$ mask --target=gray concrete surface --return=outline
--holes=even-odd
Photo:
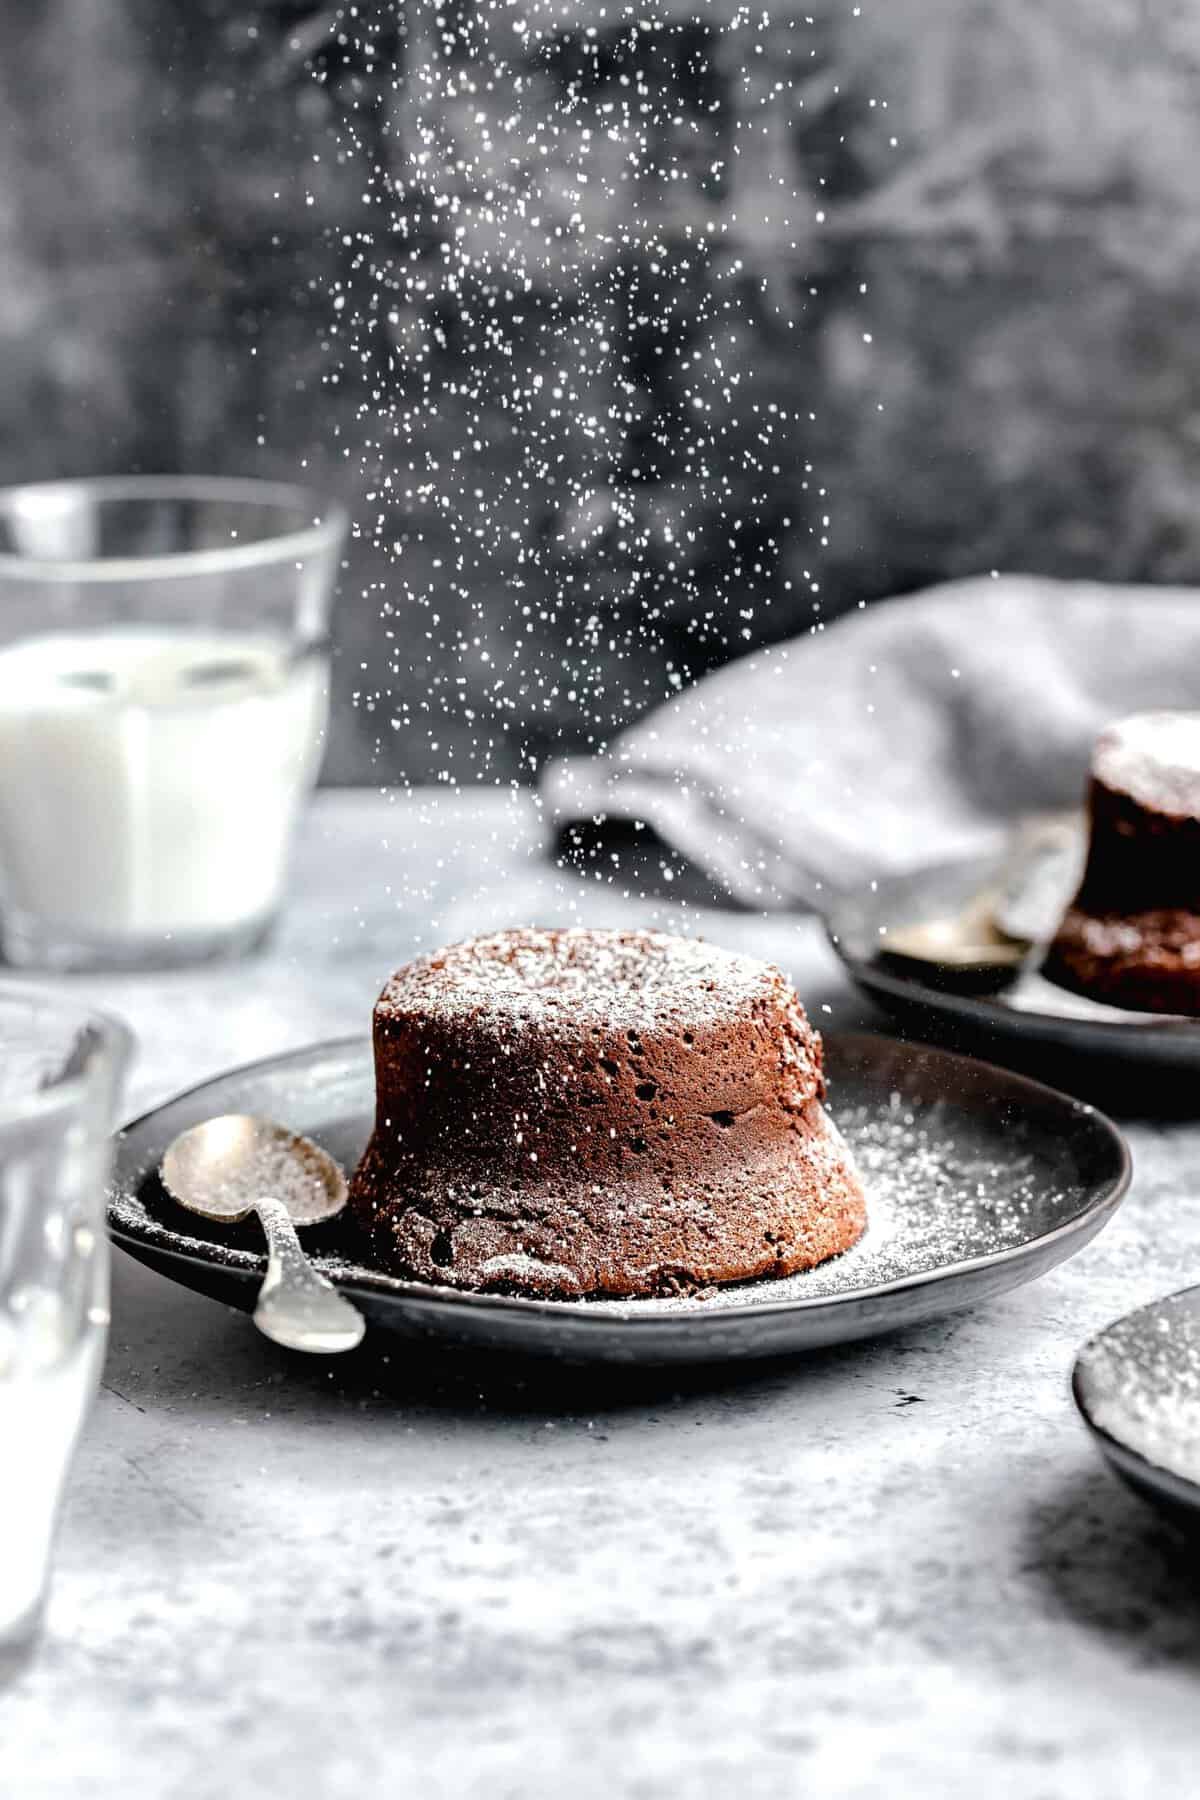
[[[105,1384],[73,1474],[45,1640],[33,1666],[0,1700],[0,1791],[16,1800],[352,1800],[366,1796],[629,1797],[738,1794],[892,1800],[895,1796],[1115,1800],[1195,1792],[1200,1588],[1194,1556],[1101,1469],[1073,1412],[1066,1383],[1074,1348],[1096,1325],[1200,1272],[1200,1208],[1193,1181],[1200,1130],[1160,1120],[1133,1124],[1136,1185],[1113,1226],[1074,1262],[1000,1303],[869,1346],[729,1375],[513,1378],[501,1368],[452,1373],[429,1351],[322,1364],[289,1357],[256,1336],[247,1320],[117,1258],[114,1326]],[[533,800],[431,793],[322,795],[300,849],[293,906],[274,949],[262,960],[220,972],[81,984],[130,1017],[142,1039],[130,1110],[238,1061],[362,1026],[383,975],[417,947],[502,921],[671,917],[672,908],[558,875],[540,860]],[[813,922],[712,915],[709,934],[782,960],[825,1026],[862,1018]],[[4,1446],[1,1479],[20,1479],[17,1447]]]

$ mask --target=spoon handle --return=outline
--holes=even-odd
[[[286,1206],[278,1199],[262,1196],[253,1207],[262,1223],[269,1250],[268,1268],[254,1312],[254,1323],[265,1336],[288,1348],[315,1353],[335,1353],[355,1348],[365,1335],[365,1322],[359,1312],[312,1266],[302,1248]]]

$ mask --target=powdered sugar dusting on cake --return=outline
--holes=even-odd
[[[790,991],[782,974],[770,965],[699,940],[662,933],[579,928],[560,930],[525,929],[505,931],[455,945],[421,958],[397,972],[385,987],[380,1003],[385,1010],[475,1014],[553,1028],[556,1022],[595,1022],[619,1029],[670,1021],[675,1015],[716,1019],[744,1009],[751,1002]]]
[[[1200,814],[1200,713],[1161,711],[1130,716],[1109,726],[1098,739],[1093,756],[1093,773],[1106,787],[1127,794],[1142,805],[1170,814]]]

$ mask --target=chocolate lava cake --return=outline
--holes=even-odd
[[[1090,840],[1082,884],[1051,945],[1042,973],[1062,986],[1115,1007],[1200,1016],[1200,713],[1156,712],[1132,716],[1105,729],[1093,752],[1089,797]]]
[[[423,957],[396,972],[373,1012],[377,1107],[374,1134],[351,1182],[350,1205],[383,1268],[400,1276],[460,1288],[559,1298],[656,1295],[803,1270],[851,1247],[866,1227],[864,1196],[849,1150],[823,1108],[822,1044],[784,976],[769,965],[695,941],[646,931],[508,930]]]

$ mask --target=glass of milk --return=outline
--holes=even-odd
[[[0,983],[0,1444],[0,1666],[30,1642],[41,1614],[57,1511],[74,1446],[98,1384],[108,1324],[108,1246],[104,1208],[117,1100],[132,1041],[124,1026],[27,985]]]
[[[30,485],[0,491],[0,946],[10,964],[61,969],[161,968],[238,954],[262,941],[281,905],[292,826],[317,774],[328,707],[328,627],[333,586],[347,521],[342,510],[299,488],[238,479],[134,477]]]

